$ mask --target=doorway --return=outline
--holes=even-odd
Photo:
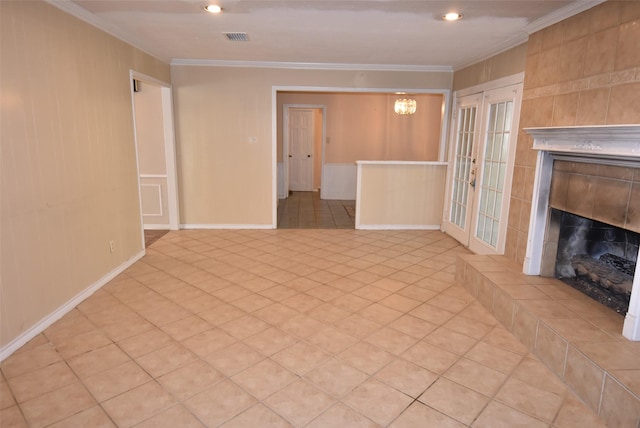
[[[451,151],[448,199],[448,209],[445,216],[445,226],[446,232],[477,254],[503,254],[504,250],[511,183],[514,164],[522,89],[521,83],[456,98],[455,113],[452,135],[453,147]]]
[[[148,231],[177,230],[179,225],[174,130],[171,88],[169,84],[131,70],[131,87],[134,121],[134,132],[138,169],[138,179],[141,219],[144,245],[153,241],[148,237],[159,235]]]

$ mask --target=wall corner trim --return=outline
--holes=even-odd
[[[0,362],[4,360],[25,344],[72,310],[86,299],[144,256],[146,252],[143,248],[142,250],[112,270],[48,315],[0,349]]]

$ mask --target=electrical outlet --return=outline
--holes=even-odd
[[[115,251],[115,242],[114,240],[110,240],[109,243],[109,247],[110,253],[116,252]]]
[[[250,144],[256,144],[257,142],[257,137],[253,136],[250,136],[248,140]]]

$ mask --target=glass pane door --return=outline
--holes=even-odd
[[[450,221],[462,229],[466,228],[466,218],[468,201],[469,185],[473,163],[473,146],[477,106],[471,106],[459,110],[459,118],[457,136],[458,142],[454,159],[454,169],[452,187],[452,193],[450,217]]]
[[[482,177],[479,189],[480,195],[480,202],[475,236],[493,248],[497,248],[502,209],[507,165],[513,108],[513,100],[490,104],[487,124],[486,139],[483,156],[483,168]]]

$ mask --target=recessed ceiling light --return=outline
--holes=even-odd
[[[222,9],[219,5],[215,5],[211,4],[213,5],[208,5],[203,8],[208,12],[216,14],[221,13]]]
[[[459,13],[455,12],[450,12],[443,15],[443,19],[447,21],[454,21],[462,19],[463,15]]]

